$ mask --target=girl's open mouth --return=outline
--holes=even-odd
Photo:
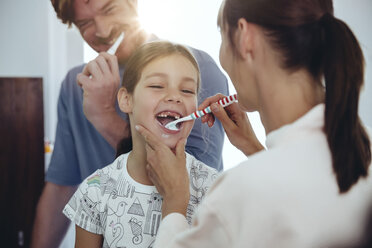
[[[183,122],[178,123],[177,126],[177,127],[179,130],[175,131],[170,130],[166,128],[165,129],[165,125],[171,122],[179,119],[183,117],[180,113],[175,112],[171,111],[162,111],[155,116],[160,125],[164,128],[163,129],[167,131],[167,133],[178,133],[180,129],[181,129]]]

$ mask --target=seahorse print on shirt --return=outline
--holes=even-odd
[[[118,244],[120,242],[124,235],[124,228],[122,224],[120,223],[112,223],[114,222],[110,223],[110,227],[112,228],[112,235],[113,239],[110,244],[109,247],[119,247]],[[122,245],[121,247],[123,247]]]

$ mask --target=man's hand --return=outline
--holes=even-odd
[[[118,64],[116,56],[109,54],[105,52],[101,52],[97,57],[97,58],[89,62],[84,68],[82,73],[78,74],[77,79],[77,83],[84,90],[83,106],[84,112],[88,120],[94,123],[107,115],[116,114],[115,105],[117,97],[117,94],[120,82],[120,77]]]
[[[91,61],[84,67],[83,72],[77,75],[77,83],[83,90],[83,109],[86,117],[103,137],[116,149],[118,143],[122,138],[130,136],[129,124],[121,118],[116,111],[115,107],[120,81],[120,75],[117,57],[109,54],[105,52],[101,52],[97,58]]]

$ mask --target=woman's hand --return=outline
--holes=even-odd
[[[143,127],[137,125],[136,128],[138,131],[144,138],[146,142],[147,162],[148,162],[147,169],[149,178],[152,181],[163,198],[162,213],[163,218],[173,212],[177,212],[186,216],[187,208],[190,196],[189,183],[189,178],[186,166],[185,147],[186,139],[182,139],[178,142],[174,151],[159,141],[153,134]]]
[[[224,108],[220,105],[215,102],[227,96],[220,94],[207,98],[199,107],[199,110],[210,106],[213,114],[209,114],[202,117],[202,123],[207,123],[209,127],[213,126],[215,119],[214,117],[218,118],[222,124],[229,139],[232,144],[240,150],[247,156],[255,153],[259,151],[264,149],[264,148],[257,138],[253,130],[249,120],[246,113],[240,109],[238,104],[234,103]]]

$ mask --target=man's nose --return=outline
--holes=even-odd
[[[102,16],[98,16],[96,17],[95,18],[95,22],[96,30],[95,35],[99,38],[105,39],[110,37],[111,31],[112,33],[112,25],[108,19]]]

